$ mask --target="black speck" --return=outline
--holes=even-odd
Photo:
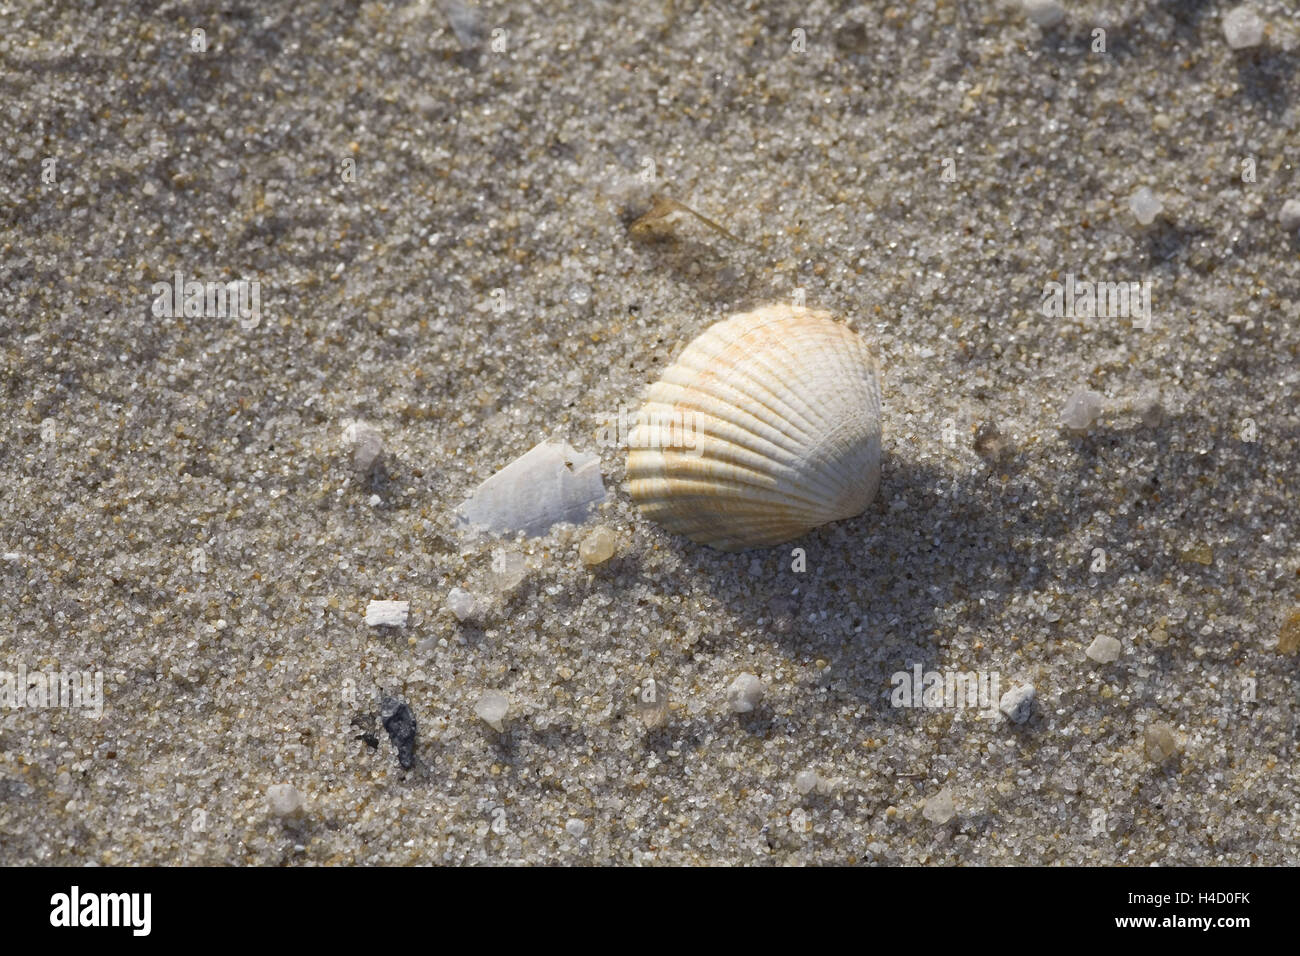
[[[414,764],[414,756],[417,725],[413,714],[407,704],[395,698],[385,697],[380,702],[380,714],[383,725],[396,749],[399,763],[403,769],[410,769]]]

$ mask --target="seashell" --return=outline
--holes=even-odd
[[[650,389],[629,438],[628,491],[642,512],[671,531],[720,550],[737,551],[783,543],[827,522],[858,516],[869,504],[879,486],[881,433],[878,366],[862,337],[826,312],[774,304],[719,321],[693,341]]]
[[[458,518],[462,527],[478,528],[502,535],[512,535],[521,531],[531,538],[543,535],[554,525],[562,522],[583,523],[591,507],[606,497],[598,455],[577,453],[567,442],[544,441],[481,483],[459,509]]]

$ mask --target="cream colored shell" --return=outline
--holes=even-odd
[[[671,531],[723,551],[738,551],[787,542],[820,525],[860,514],[875,496],[880,476],[880,402],[878,366],[861,337],[825,312],[773,305],[719,321],[690,343],[677,360],[650,389],[629,438],[628,491],[642,512]]]

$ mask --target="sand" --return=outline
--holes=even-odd
[[[631,3],[211,2],[82,6],[22,1],[0,16],[0,483],[0,670],[32,680],[100,674],[103,704],[25,697],[0,706],[0,864],[1295,864],[1299,826],[1297,657],[1275,649],[1283,623],[1300,603],[1295,479],[1300,457],[1300,239],[1277,216],[1300,192],[1300,18],[1288,2],[1260,0],[1261,45],[1231,49],[1220,2],[1080,1],[1046,29],[1004,3]],[[869,511],[768,550],[726,555],[671,536],[639,516],[622,487],[626,452],[601,434],[693,337],[726,314],[796,297],[844,318],[872,344],[883,366],[885,473]],[[478,484],[548,437],[598,455],[609,496],[587,523],[520,540],[468,536],[455,511]],[[1150,283],[1151,321],[1045,315],[1045,290],[1066,280]],[[1017,707],[897,706],[896,685],[917,672],[980,679]],[[257,282],[259,314],[170,308],[176,272],[184,282]],[[657,194],[687,205],[732,235],[687,216],[657,238],[632,225]],[[361,420],[382,436],[381,463],[362,474],[343,430]],[[1081,388],[1103,397],[1098,420],[1075,433],[1059,417]],[[598,526],[616,535],[616,556],[589,568],[578,546]],[[366,626],[369,601],[409,601],[406,626]],[[764,684],[757,707],[733,713],[727,688],[744,673]],[[669,700],[638,701],[647,679]]]

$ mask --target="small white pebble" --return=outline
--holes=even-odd
[[[1022,0],[1021,6],[1026,17],[1038,26],[1046,28],[1058,24],[1065,16],[1065,8],[1056,0]]]
[[[726,693],[728,705],[733,713],[752,713],[761,702],[764,695],[765,688],[761,680],[755,675],[748,673],[742,673],[733,680],[728,687]]]
[[[291,784],[274,784],[268,787],[266,793],[268,809],[272,815],[283,819],[293,817],[301,813],[303,808],[303,798],[297,789]]]
[[[1278,215],[1278,220],[1283,230],[1289,232],[1300,230],[1300,199],[1289,199],[1283,205]]]
[[[489,690],[482,693],[475,705],[475,714],[497,732],[503,732],[505,719],[508,713],[510,701],[506,696],[498,692]]]
[[[1104,407],[1104,395],[1087,389],[1078,389],[1069,397],[1060,414],[1060,420],[1067,428],[1077,431],[1084,431],[1094,424]]]
[[[387,601],[371,600],[367,605],[365,621],[367,626],[387,626],[404,627],[407,623],[409,611],[409,601]]]
[[[582,541],[579,547],[579,556],[582,563],[587,567],[600,565],[612,558],[615,552],[617,542],[614,533],[604,526],[593,529]]]
[[[369,503],[372,507],[376,507],[382,504],[382,498],[376,494],[372,494],[369,499]]]
[[[1036,689],[1031,685],[1020,685],[1014,687],[1001,696],[999,703],[999,709],[1011,722],[1019,724],[1025,722],[1030,716],[1036,695]]]
[[[1109,636],[1099,635],[1093,641],[1085,652],[1087,657],[1098,663],[1109,663],[1115,661],[1120,655],[1123,646],[1120,641]]]
[[[936,824],[945,824],[955,816],[956,810],[951,792],[945,787],[935,795],[926,800],[922,813],[925,819]]]
[[[445,600],[445,605],[458,620],[463,623],[477,617],[480,609],[479,604],[474,595],[460,588],[452,588]]]
[[[1224,15],[1222,21],[1223,32],[1231,49],[1243,49],[1257,46],[1262,42],[1265,24],[1249,3],[1235,8]]]
[[[1144,226],[1151,225],[1163,210],[1163,204],[1160,198],[1154,194],[1149,187],[1143,186],[1136,190],[1130,197],[1128,201],[1130,209],[1138,222]]]
[[[810,793],[816,788],[820,782],[819,776],[815,771],[809,770],[805,770],[798,773],[795,778],[795,787],[801,794],[806,795]]]
[[[382,435],[372,426],[363,422],[351,422],[344,429],[342,438],[344,445],[352,451],[354,468],[361,474],[368,474],[373,468],[383,452]]]
[[[576,838],[580,838],[585,834],[586,824],[582,820],[575,818],[571,818],[566,822],[565,827],[566,831],[572,836]]]

